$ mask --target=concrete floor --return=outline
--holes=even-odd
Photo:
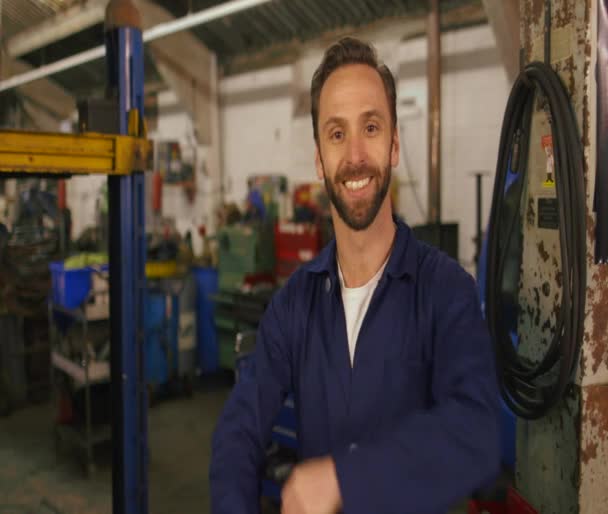
[[[96,453],[97,472],[90,478],[85,478],[83,468],[75,454],[67,450],[56,453],[52,435],[53,409],[49,403],[23,409],[6,418],[0,418],[0,514],[111,514],[111,448],[101,446]],[[173,399],[156,405],[149,410],[149,439],[150,451],[149,474],[149,514],[209,514],[208,468],[211,436],[217,418],[229,391],[228,385],[216,385],[194,393],[192,398]],[[467,511],[460,508],[450,514],[460,514]]]
[[[51,431],[53,410],[49,404],[25,408],[0,421],[0,514],[111,514],[111,448],[101,446],[96,453],[97,472],[89,479],[85,478],[82,467],[76,455],[68,449],[57,454]],[[208,468],[212,430],[229,390],[224,387],[210,392],[196,392],[192,398],[181,398],[163,402],[151,408],[149,412],[149,440],[150,450],[149,473],[149,514],[204,514],[209,512]]]

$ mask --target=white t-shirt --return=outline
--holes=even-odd
[[[376,287],[381,277],[388,260],[388,258],[375,275],[364,286],[353,288],[349,288],[345,286],[342,272],[338,261],[338,269],[341,288],[342,299],[344,308],[350,357],[351,368],[354,362],[355,349],[357,340],[362,323],[367,311]]]

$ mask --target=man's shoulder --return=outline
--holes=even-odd
[[[320,264],[319,255],[311,260],[303,263],[292,273],[286,281],[283,288],[287,290],[291,294],[301,293],[326,275]]]
[[[326,249],[323,249],[317,256],[310,260],[302,263],[299,266],[287,279],[277,293],[290,296],[298,296],[303,293],[306,289],[325,276],[325,265],[328,257],[324,253]]]
[[[302,278],[306,277],[309,279],[317,275],[321,275],[329,271],[335,260],[335,239],[332,239],[323,247],[317,255],[310,260],[301,264],[296,273],[302,274]]]
[[[431,283],[443,287],[459,284],[469,284],[475,281],[473,278],[458,261],[443,251],[420,240],[416,240],[417,266],[417,272],[423,284]]]
[[[323,248],[320,253],[312,259],[301,264],[288,278],[279,290],[275,293],[273,301],[292,306],[310,297],[317,284],[323,284],[327,277],[327,272],[330,266],[331,254],[331,244]]]

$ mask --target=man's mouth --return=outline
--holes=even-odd
[[[348,180],[343,182],[346,188],[352,191],[356,191],[361,189],[368,185],[371,181],[371,177],[367,177],[359,180]]]

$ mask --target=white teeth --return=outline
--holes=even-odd
[[[371,178],[369,177],[358,181],[347,181],[345,182],[345,186],[349,189],[354,191],[360,189],[364,187],[370,182]]]

